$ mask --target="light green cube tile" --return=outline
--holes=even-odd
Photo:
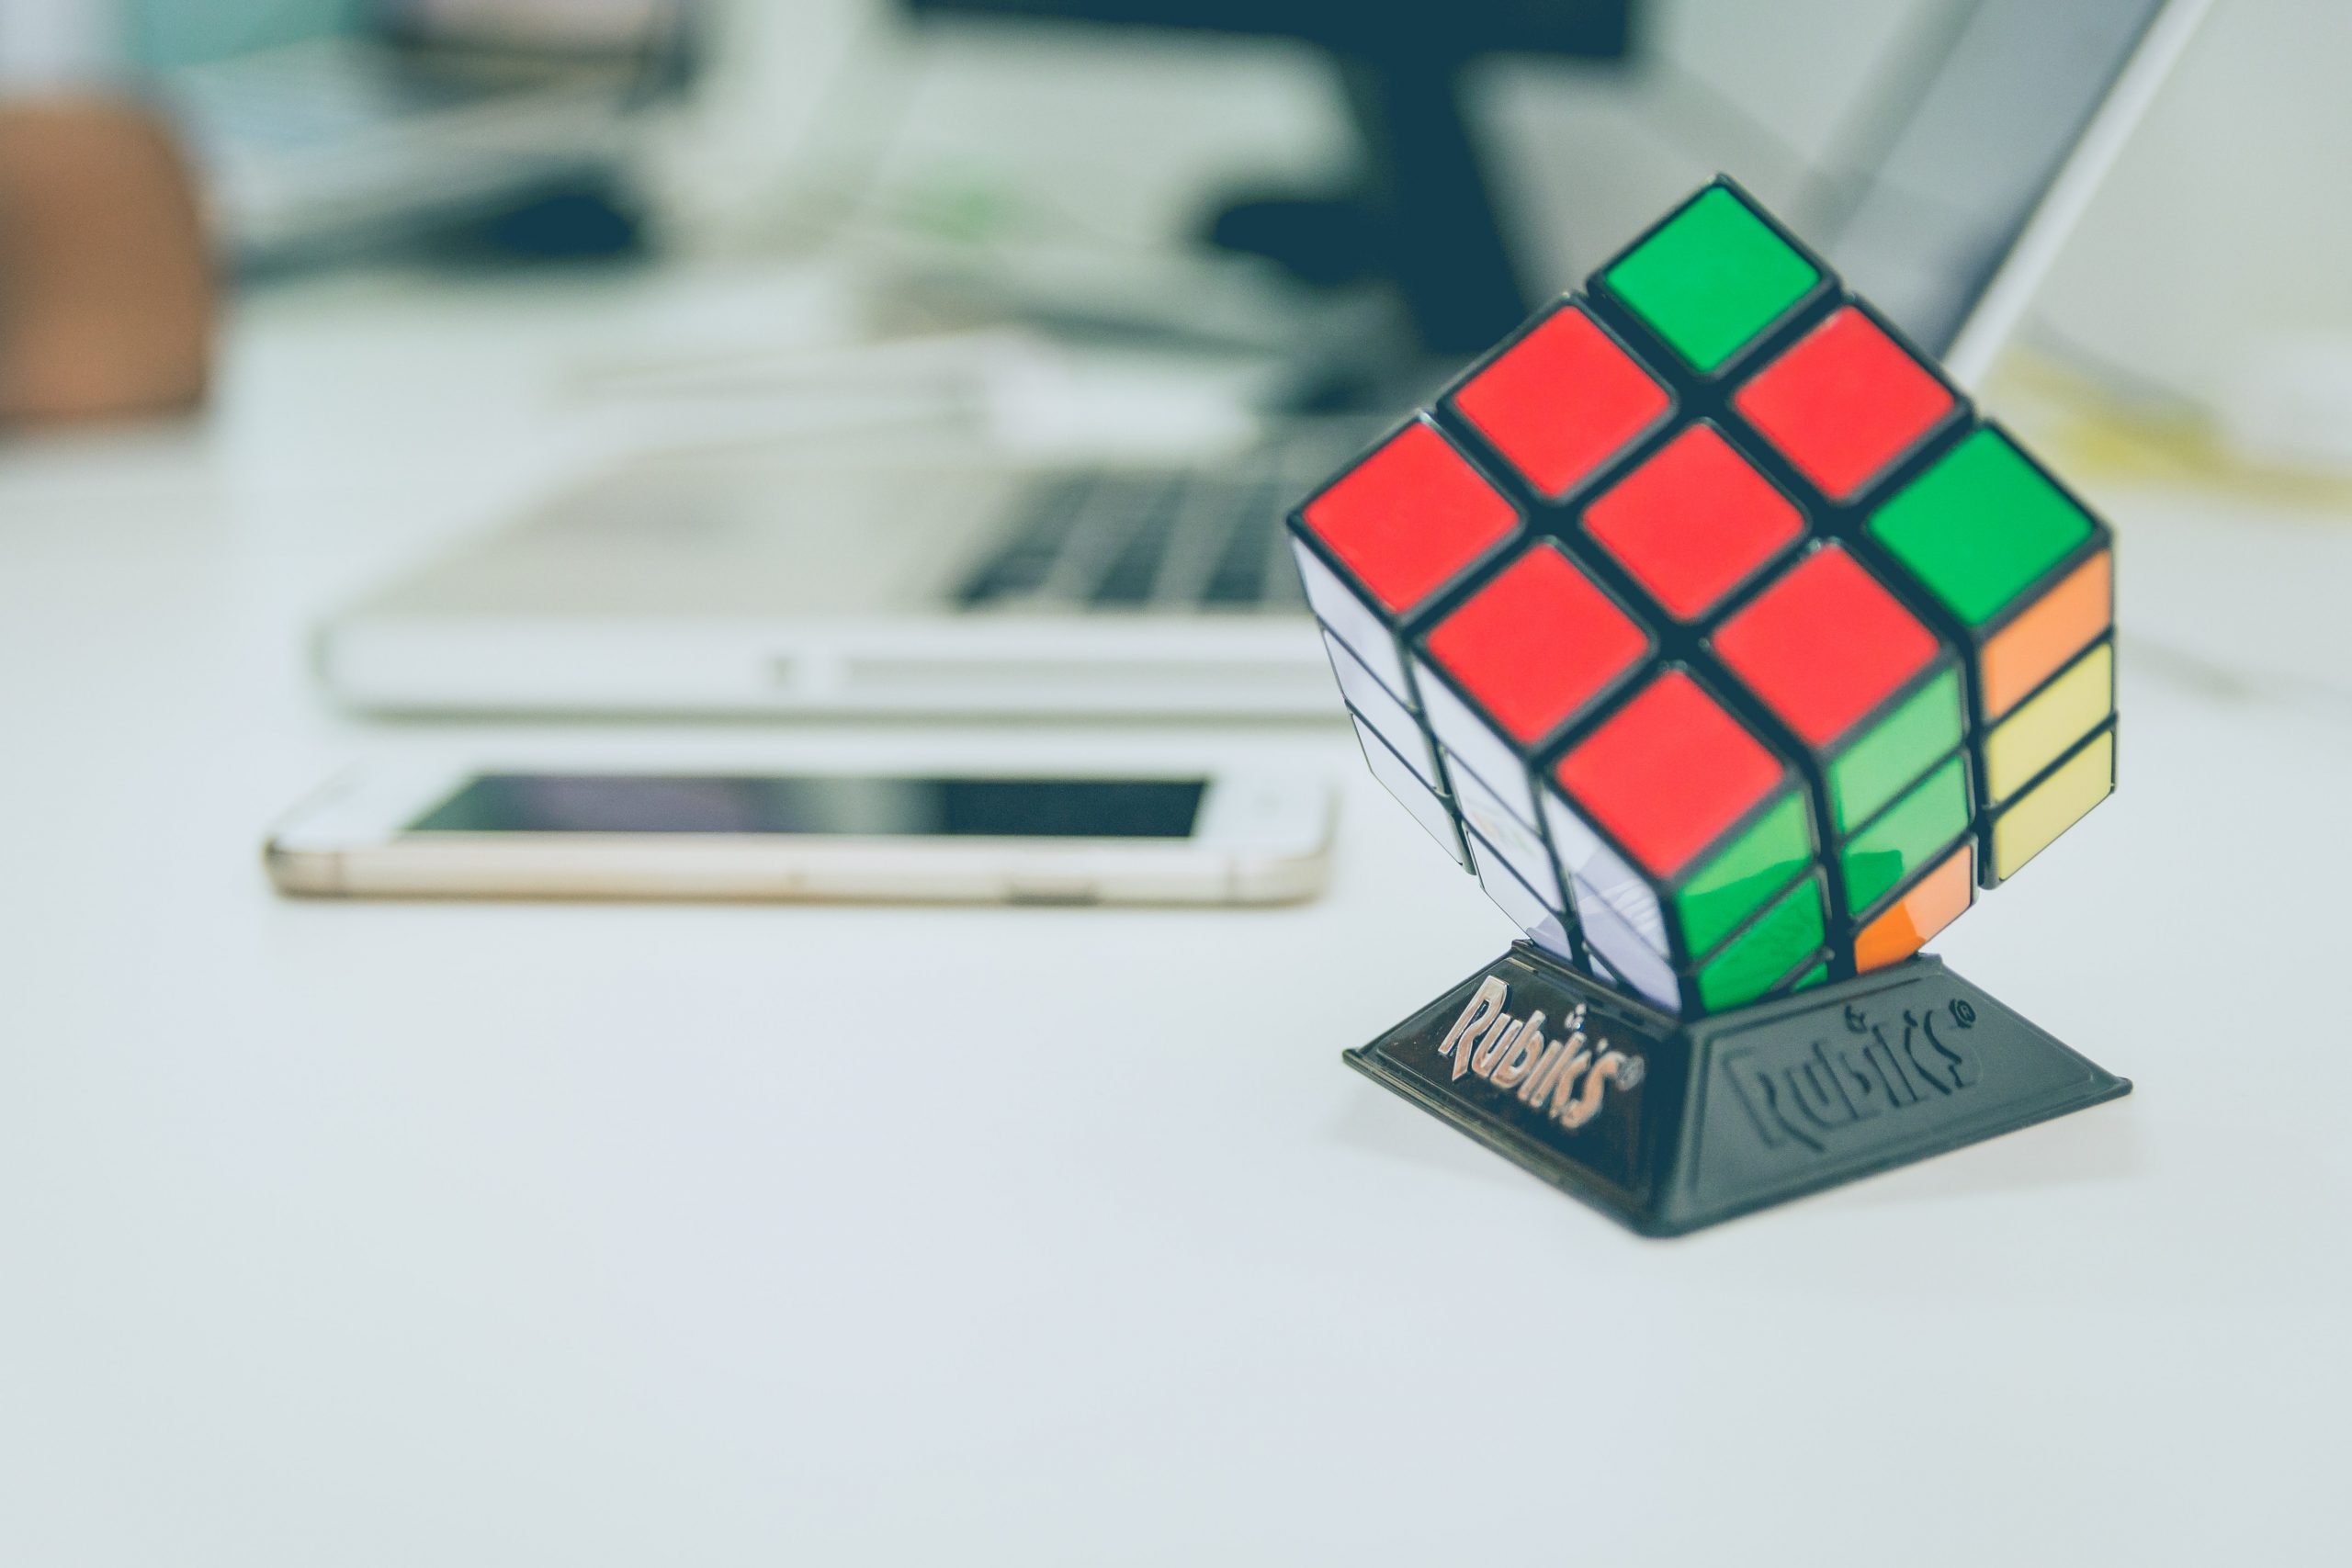
[[[1824,942],[1826,915],[1819,880],[1809,876],[1728,943],[1721,953],[1699,971],[1695,979],[1701,1000],[1709,1010],[1718,1010],[1761,997]]]
[[[1961,758],[1954,756],[1847,843],[1838,855],[1849,908],[1859,916],[1881,897],[1922,871],[1969,828],[1971,809],[1966,770]]]
[[[1794,879],[1811,862],[1815,845],[1806,804],[1801,793],[1791,791],[1728,847],[1701,867],[1675,896],[1675,907],[1689,953],[1704,955],[1758,906]]]
[[[1965,438],[1871,517],[1866,531],[1968,626],[1982,626],[2094,535],[2089,517],[2030,464],[2009,442],[1991,428],[1980,428]]]
[[[1828,763],[1828,781],[1836,832],[1843,836],[1871,818],[1905,787],[1961,744],[1964,726],[1958,673],[1949,671],[1905,702]]]
[[[1727,189],[1715,186],[1703,192],[1604,275],[1606,285],[1678,353],[1702,372],[1713,371],[1815,288],[1820,273]]]

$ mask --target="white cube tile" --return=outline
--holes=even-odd
[[[1443,781],[1430,739],[1411,712],[1388,691],[1358,657],[1327,630],[1323,638],[1342,695],[1357,716],[1381,736],[1432,788],[1443,788]]]
[[[1555,909],[1566,909],[1566,898],[1551,857],[1537,832],[1509,811],[1500,800],[1468,768],[1450,763],[1448,769],[1457,807],[1467,824],[1485,839],[1544,902]]]
[[[1426,784],[1404,760],[1396,755],[1362,718],[1352,716],[1369,770],[1459,864],[1468,865],[1467,852],[1453,818],[1443,800]]]
[[[1305,545],[1295,537],[1290,541],[1310,606],[1324,626],[1354,652],[1371,672],[1400,701],[1407,699],[1410,690],[1395,637],[1382,618]]]
[[[1613,908],[1585,886],[1574,886],[1584,939],[1596,955],[1604,961],[1624,985],[1669,1011],[1679,1011],[1680,1003],[1679,980],[1664,957],[1653,950]]]
[[[1657,895],[1646,880],[1608,845],[1581,816],[1552,789],[1544,791],[1543,812],[1564,870],[1571,879],[1613,911],[1662,958],[1668,951],[1662,912]]]
[[[1423,663],[1416,662],[1424,713],[1431,730],[1444,749],[1477,775],[1498,799],[1532,829],[1539,819],[1527,771],[1515,748],[1471,709]]]
[[[1577,958],[1560,913],[1545,906],[1533,890],[1514,874],[1501,852],[1473,832],[1469,835],[1476,874],[1487,895],[1537,947],[1572,963]]]

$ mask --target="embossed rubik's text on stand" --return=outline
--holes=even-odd
[[[1346,1054],[1350,1064],[1541,1177],[1648,1235],[1678,1235],[2122,1095],[2130,1088],[1926,955],[1838,984],[1711,1016],[1681,1021],[1664,1015],[1523,943],[1374,1043]]]
[[[1308,498],[1289,519],[1298,565],[1370,770],[1527,934],[1519,985],[1544,995],[1557,1046],[1612,1008],[1642,1051],[1593,1052],[1561,1106],[1593,1105],[1581,1121],[1526,1110],[1554,1103],[1574,1051],[1544,1064],[1480,1032],[1489,1071],[1430,1071],[1416,1020],[1351,1058],[1375,1077],[1645,1229],[1681,1229],[1826,1183],[1754,1171],[1758,1199],[1698,1198],[1679,1161],[1730,1145],[1694,1103],[1643,1113],[1656,1208],[1595,1173],[1609,1098],[1712,1097],[1718,1070],[1770,1155],[1843,1179],[2127,1090],[1917,952],[2108,795],[2115,776],[2110,533],[2099,520],[1735,184],[1719,179],[1475,365],[1443,394]],[[1860,1055],[1826,1025],[1893,985],[1950,992],[1940,1015],[1914,997],[1917,1031],[1970,1033],[1984,1080],[1963,1083],[1904,1044]],[[1766,1014],[1786,1026],[1768,1043],[1722,1043]],[[1751,1166],[1713,1155],[1710,1177]]]

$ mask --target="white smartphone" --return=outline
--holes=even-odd
[[[308,896],[1250,904],[1299,901],[1321,890],[1334,808],[1328,784],[1282,773],[1227,773],[1189,777],[669,773],[410,769],[341,779],[293,811],[266,840],[265,863],[279,891]]]

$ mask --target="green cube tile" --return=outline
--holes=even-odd
[[[1717,186],[1703,192],[1604,275],[1608,288],[1699,371],[1713,372],[1813,288],[1819,280],[1818,271],[1728,190]]]
[[[1792,984],[1792,990],[1799,990],[1825,982],[1828,976],[1828,964],[1825,962],[1815,965]]]
[[[1792,790],[1724,850],[1701,867],[1676,895],[1675,907],[1689,952],[1703,955],[1736,927],[1741,919],[1796,877],[1812,860],[1814,839],[1804,797]]]
[[[1956,755],[1849,841],[1838,854],[1849,907],[1859,917],[1882,897],[1925,869],[1970,826],[1971,807],[1965,766]]]
[[[1962,742],[1963,722],[1958,673],[1948,671],[1905,701],[1838,756],[1828,765],[1828,781],[1836,832],[1843,836],[1871,818],[1905,787]]]
[[[1723,953],[1698,972],[1696,982],[1702,1003],[1712,1011],[1736,1005],[1762,996],[1823,943],[1826,918],[1819,880],[1809,876],[1725,946]]]
[[[2093,535],[2093,523],[1995,430],[1980,427],[1870,518],[1866,530],[1961,618],[1972,626],[1983,626]]]

